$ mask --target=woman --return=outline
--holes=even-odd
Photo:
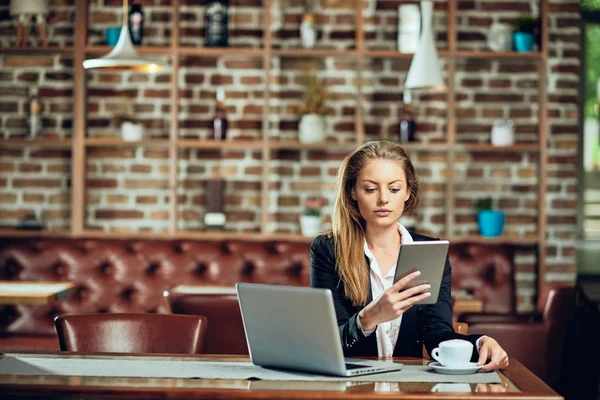
[[[429,353],[443,341],[451,339],[463,339],[475,344],[473,360],[477,360],[483,373],[508,366],[508,357],[497,341],[487,336],[458,334],[454,332],[451,320],[451,267],[447,259],[437,303],[432,305],[415,304],[429,296],[428,285],[421,285],[405,290],[406,285],[418,275],[418,271],[393,283],[398,253],[401,244],[434,239],[407,231],[398,221],[402,215],[414,213],[420,201],[419,181],[411,161],[400,145],[390,141],[368,142],[346,157],[338,173],[338,194],[334,207],[332,231],[315,239],[311,246],[311,286],[330,289],[333,294],[340,335],[346,356],[374,356],[387,357],[398,356],[421,357],[423,342]]]

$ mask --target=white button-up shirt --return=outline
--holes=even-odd
[[[365,239],[364,248],[364,252],[369,260],[370,266],[370,276],[372,295],[374,301],[383,295],[384,291],[390,288],[394,283],[394,277],[396,269],[396,263],[391,267],[386,276],[382,276],[380,268],[374,256]],[[397,340],[402,320],[402,315],[397,319],[379,324],[376,329],[378,356],[383,357],[392,357]],[[407,229],[398,222],[398,230],[401,234],[402,239],[401,244],[412,243],[413,239]],[[367,336],[374,331],[364,331],[360,323],[360,319],[357,317],[357,322],[361,331]]]

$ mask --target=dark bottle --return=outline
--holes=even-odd
[[[229,0],[206,0],[205,19],[205,43],[206,47],[228,47],[228,14]]]
[[[131,40],[134,45],[141,45],[142,40],[143,36],[144,24],[144,17],[142,7],[139,0],[134,0],[130,8],[129,13],[129,31]]]
[[[404,104],[402,112],[400,117],[399,128],[399,142],[414,142],[416,139],[416,125],[414,120],[414,116],[411,97],[410,94],[405,93],[404,98]]]
[[[227,134],[228,122],[226,115],[226,106],[224,102],[225,98],[225,93],[223,88],[218,88],[216,98],[217,96],[217,102],[215,116],[213,120],[213,136],[214,140],[222,140],[226,139]]]

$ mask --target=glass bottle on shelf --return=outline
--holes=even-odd
[[[134,45],[141,45],[143,37],[144,23],[144,18],[142,6],[140,3],[140,0],[133,0],[132,4],[129,11],[129,31],[131,40]]]
[[[228,126],[228,121],[226,116],[225,93],[224,89],[220,86],[217,90],[216,98],[217,102],[215,115],[213,119],[213,136],[214,140],[222,140],[226,139]]]
[[[409,90],[405,90],[403,94],[403,107],[402,112],[400,117],[399,128],[399,142],[414,142],[416,139],[416,124],[414,118],[414,114],[412,102],[412,98],[411,94]]]
[[[205,47],[228,47],[228,14],[229,0],[206,0],[205,17]]]
[[[29,114],[28,129],[28,133],[30,137],[37,138],[41,136],[42,130],[42,119],[41,115],[43,110],[43,107],[40,99],[38,95],[38,87],[34,85],[31,87],[29,101]]]
[[[312,0],[306,0],[306,4],[305,11],[302,21],[300,25],[300,32],[302,47],[308,49],[313,48],[315,44],[316,39],[316,35],[314,23],[314,17],[312,9]]]

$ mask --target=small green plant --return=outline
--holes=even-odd
[[[475,201],[475,208],[479,213],[479,211],[492,210],[493,208],[493,201],[491,197],[484,197],[486,198],[481,198]]]
[[[325,200],[321,198],[313,197],[309,197],[306,201],[306,207],[304,213],[305,216],[313,216],[320,217],[322,207],[325,205]]]
[[[515,31],[520,32],[530,33],[535,35],[537,32],[538,24],[538,20],[529,16],[522,16],[517,19]]]

